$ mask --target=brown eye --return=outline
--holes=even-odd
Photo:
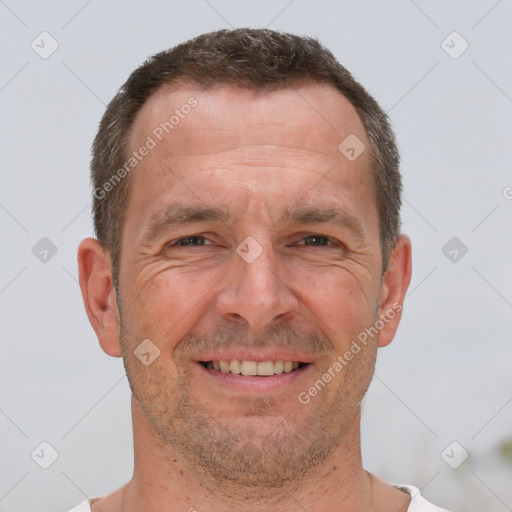
[[[200,246],[205,245],[206,242],[208,242],[206,238],[203,236],[188,236],[190,237],[185,237],[180,239],[173,244],[173,246],[190,247]]]
[[[305,242],[304,245],[315,246],[325,246],[332,243],[328,237],[320,235],[310,235],[308,236],[303,238],[304,242]]]

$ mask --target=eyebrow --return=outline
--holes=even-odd
[[[145,230],[142,238],[143,244],[150,244],[156,240],[166,229],[175,225],[197,223],[208,221],[218,221],[224,223],[228,221],[229,215],[227,209],[222,209],[218,207],[212,207],[177,204],[170,205],[153,215],[151,222]]]
[[[324,223],[335,224],[349,229],[358,237],[363,237],[365,230],[361,221],[340,207],[325,207],[321,208],[309,206],[301,206],[303,207],[293,208],[285,212],[279,222],[292,221],[302,224],[319,224]]]
[[[168,206],[154,214],[149,224],[142,234],[142,244],[149,245],[160,237],[163,232],[173,226],[213,221],[224,223],[229,222],[229,211],[227,207],[196,205],[186,205],[178,203]],[[310,206],[294,207],[284,212],[277,223],[273,224],[272,228],[282,222],[294,222],[300,224],[320,224],[324,223],[335,224],[350,229],[356,237],[363,237],[365,230],[361,221],[338,206],[321,208]]]

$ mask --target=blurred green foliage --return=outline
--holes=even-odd
[[[510,439],[502,442],[500,446],[500,453],[503,458],[507,461],[511,463],[512,463],[512,438]]]

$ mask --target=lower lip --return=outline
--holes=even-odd
[[[197,367],[202,377],[225,388],[242,391],[257,392],[264,392],[281,391],[293,385],[297,380],[307,375],[311,369],[312,365],[307,364],[289,373],[276,374],[271,376],[244,376],[240,374],[223,373],[217,370],[211,370],[198,363],[193,366]]]

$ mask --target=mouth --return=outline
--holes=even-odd
[[[240,375],[250,377],[270,377],[276,375],[293,373],[310,364],[305,362],[276,360],[262,361],[232,359],[230,360],[221,360],[199,361],[200,365],[207,369],[226,374]]]
[[[292,394],[305,388],[315,373],[316,364],[309,354],[268,348],[264,351],[245,349],[234,349],[223,351],[219,353],[204,353],[199,355],[192,366],[192,370],[198,382],[220,396],[224,395],[230,399],[238,398],[242,395],[250,398],[264,394],[277,396],[285,393]]]

